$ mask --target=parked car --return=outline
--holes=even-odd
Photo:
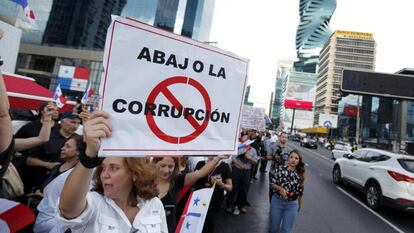
[[[414,157],[412,156],[398,154],[382,150],[367,148],[363,148],[342,158],[338,158],[335,162],[332,173],[333,181],[336,185],[344,183],[349,184],[357,188],[364,193],[367,205],[373,209],[377,209],[383,206],[388,206],[408,211],[414,211]]]
[[[339,141],[335,143],[334,149],[339,150],[348,151],[352,151],[352,145],[351,147],[350,143]]]
[[[295,141],[300,142],[301,138],[301,135],[299,134],[293,134],[295,135],[291,135],[290,138],[291,141]]]
[[[332,151],[332,159],[335,160],[339,158],[341,158],[345,155],[348,155],[352,153],[352,148],[348,143],[344,143],[340,142],[341,143],[337,143]]]
[[[312,139],[305,137],[300,141],[300,145],[304,147],[310,148],[317,149],[318,147],[317,141],[314,139]]]

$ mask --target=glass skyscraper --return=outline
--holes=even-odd
[[[136,1],[128,1],[125,6],[121,14],[123,16],[135,18],[141,21],[154,26],[179,34],[204,42],[208,42],[210,33],[213,15],[215,0],[138,0]]]
[[[79,48],[90,48],[103,49],[105,44],[106,34],[107,29],[111,22],[111,14],[118,15],[120,14],[127,0],[118,0],[104,1],[92,0],[88,1],[78,0],[54,0],[46,28],[43,37],[42,44],[71,46]]]
[[[332,33],[331,29],[329,27],[329,22],[336,8],[336,0],[300,0],[299,8],[300,20],[297,30],[296,37],[296,44],[297,54],[299,61],[295,62],[294,67],[296,71],[314,73],[316,72],[319,59],[318,58],[319,53],[325,43]]]

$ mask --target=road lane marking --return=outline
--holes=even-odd
[[[289,145],[296,147],[296,149],[303,149],[311,153],[312,153],[318,157],[327,161],[330,161],[328,162],[334,163],[334,161],[320,154],[309,149],[300,147],[292,143],[292,144]]]
[[[377,213],[373,210],[368,207],[363,203],[344,190],[341,188],[337,186],[338,189],[346,195],[352,199],[366,209],[376,216],[384,222],[394,229],[398,232],[401,233],[406,233],[394,225],[386,219]]]

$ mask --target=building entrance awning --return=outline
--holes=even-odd
[[[33,78],[26,77],[19,75],[7,73],[2,73],[10,103],[10,107],[14,109],[31,110],[37,110],[42,102],[54,101],[52,97],[52,93],[46,88],[36,83]],[[74,105],[72,101],[68,104],[66,104],[60,111],[65,111],[73,109]]]

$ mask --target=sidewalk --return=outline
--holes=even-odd
[[[249,211],[245,214],[241,214],[237,216],[230,214],[224,212],[224,209],[218,216],[215,233],[238,233],[242,232],[249,233],[263,233],[267,232],[269,213],[268,181],[269,173],[262,173],[258,172],[256,176],[258,179],[253,181],[250,187],[248,195],[248,200],[251,205],[247,207]]]

